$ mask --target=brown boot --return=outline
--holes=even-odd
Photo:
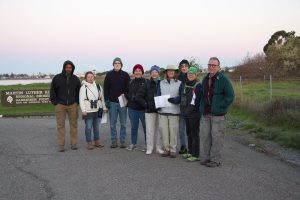
[[[95,142],[94,140],[94,145],[95,147],[100,148],[104,147],[105,146],[101,144],[100,141],[101,140],[96,140]]]
[[[94,149],[94,147],[92,143],[93,142],[88,142],[86,147],[89,151],[90,150]]]

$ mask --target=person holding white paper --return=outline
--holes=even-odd
[[[126,139],[126,129],[127,111],[127,107],[121,107],[119,103],[118,97],[127,91],[130,80],[128,73],[122,70],[123,64],[120,58],[116,57],[113,61],[113,70],[109,71],[106,76],[104,82],[104,94],[106,107],[109,109],[110,126],[111,132],[111,142],[112,140],[111,148],[117,148],[118,146],[117,130],[116,127],[118,115],[119,115],[120,126],[120,138],[119,136],[120,144],[120,148],[127,148],[125,143]]]
[[[146,131],[145,112],[145,108],[138,103],[136,97],[138,90],[145,85],[146,80],[142,77],[144,73],[144,70],[142,65],[138,64],[136,64],[133,68],[134,79],[130,82],[127,92],[126,91],[125,96],[128,100],[127,107],[128,105],[128,113],[131,124],[131,143],[127,149],[132,150],[136,149],[137,141],[138,137],[139,119],[141,122],[143,127],[144,135],[144,148],[141,150],[145,150],[146,142]]]
[[[178,104],[180,103],[179,88],[182,81],[176,80],[176,72],[178,69],[173,65],[168,65],[164,71],[165,75],[165,79],[161,81],[159,86],[158,95],[170,95],[170,98],[168,100],[171,104],[171,106],[162,108],[158,111],[159,115],[159,130],[162,134],[164,147],[164,152],[162,153],[162,157],[170,156],[172,158],[176,157],[177,140],[177,136],[179,125],[179,120],[180,108]]]

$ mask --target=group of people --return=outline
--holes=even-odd
[[[99,130],[100,120],[104,113],[109,115],[111,138],[111,148],[126,148],[131,151],[137,148],[139,121],[141,121],[144,135],[144,142],[142,150],[149,156],[154,151],[164,157],[177,157],[178,135],[180,142],[179,155],[191,162],[198,161],[208,167],[217,167],[221,165],[221,151],[223,146],[226,123],[226,113],[235,96],[230,80],[220,71],[220,60],[216,57],[210,57],[208,64],[208,73],[201,82],[197,78],[199,72],[197,66],[191,66],[187,60],[182,60],[178,67],[169,64],[164,70],[164,77],[160,79],[160,67],[155,65],[150,68],[150,79],[143,78],[144,70],[143,65],[137,64],[132,69],[133,77],[131,81],[129,74],[122,70],[123,64],[121,59],[117,57],[113,61],[113,70],[109,71],[105,78],[103,87],[95,82],[93,73],[89,71],[85,74],[85,78],[82,82],[73,74],[75,67],[71,61],[66,61],[63,65],[62,73],[56,75],[51,82],[50,97],[51,101],[55,106],[57,129],[57,144],[60,152],[65,151],[65,120],[67,114],[70,123],[71,145],[72,150],[77,150],[77,124],[78,112],[77,105],[79,104],[85,124],[85,135],[88,149],[104,147],[101,143]],[[126,144],[126,129],[127,111],[131,125],[131,141],[129,145]],[[157,107],[155,101],[156,97],[166,97],[165,106]],[[127,99],[127,106],[122,105],[119,100],[124,97]],[[120,124],[119,138],[117,132],[117,127],[118,115]]]

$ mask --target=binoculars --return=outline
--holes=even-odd
[[[90,105],[91,109],[96,108],[97,108],[97,104],[98,100],[90,100]]]

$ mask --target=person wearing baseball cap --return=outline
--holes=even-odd
[[[186,142],[186,126],[185,117],[184,119],[181,115],[179,118],[179,131],[180,147],[179,154],[183,154],[187,153]],[[184,59],[179,63],[179,71],[178,79],[184,84],[187,80],[187,73],[189,69],[190,65],[188,60]]]

